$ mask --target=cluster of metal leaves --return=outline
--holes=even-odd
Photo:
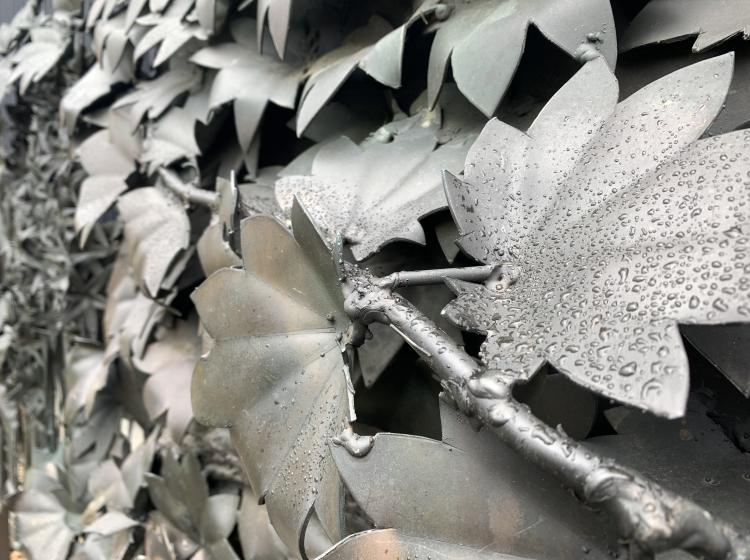
[[[8,130],[2,204],[0,335],[2,454],[17,547],[29,558],[125,559],[418,558],[612,557],[618,535],[599,514],[585,510],[554,479],[513,454],[486,431],[478,431],[429,388],[412,397],[403,384],[383,398],[377,390],[423,368],[396,331],[374,323],[358,351],[347,345],[352,333],[340,287],[342,258],[378,275],[478,261],[499,266],[502,280],[487,286],[451,281],[456,300],[444,286],[404,288],[401,293],[460,343],[473,344],[453,326],[487,335],[478,357],[486,365],[528,381],[546,361],[563,374],[535,377],[524,398],[544,420],[582,438],[607,420],[617,434],[590,439],[593,446],[729,519],[748,520],[739,500],[748,459],[720,437],[700,404],[692,401],[682,424],[638,416],[626,407],[603,411],[599,395],[672,418],[686,413],[689,373],[676,323],[717,324],[748,319],[747,133],[740,131],[700,140],[721,107],[731,79],[731,56],[706,60],[658,80],[618,104],[615,19],[608,0],[392,2],[253,0],[57,0],[48,14],[31,0],[10,25],[0,28],[0,87],[19,130]],[[620,50],[697,35],[695,50],[707,49],[743,30],[744,4],[727,1],[712,15],[701,2],[652,0],[621,35]],[[522,100],[513,120],[529,125],[525,133],[495,119],[535,32],[580,70],[547,102]],[[403,422],[404,433],[390,433],[369,410],[358,420],[354,388],[364,408],[389,409],[393,402],[426,414]],[[350,425],[375,436],[367,454],[332,444]],[[707,447],[717,451],[704,466],[688,460]],[[747,374],[728,371],[737,387],[748,393]],[[706,491],[707,471],[727,473]],[[576,400],[575,410],[560,410],[559,400]],[[714,344],[703,345],[709,359],[717,356]]]

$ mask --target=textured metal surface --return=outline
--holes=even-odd
[[[460,134],[451,142],[438,146],[438,138],[441,122],[439,113],[429,112],[395,122],[377,131],[371,142],[358,146],[345,137],[327,144],[316,153],[309,176],[286,176],[276,182],[276,195],[282,209],[289,213],[295,196],[300,199],[330,240],[342,233],[357,261],[366,258],[390,242],[404,240],[424,244],[425,238],[419,219],[446,206],[445,196],[439,180],[440,169],[459,170],[473,138],[469,130]]]
[[[550,101],[525,134],[495,120],[489,123],[468,156],[464,179],[446,177],[448,199],[460,230],[459,247],[482,262],[503,264],[503,280],[494,288],[454,282],[459,298],[445,309],[449,317],[462,327],[489,333],[481,355],[486,365],[528,379],[545,359],[573,380],[601,394],[673,418],[683,413],[688,387],[687,363],[675,322],[719,324],[746,320],[748,314],[747,239],[747,186],[740,180],[750,169],[748,133],[739,132],[697,141],[720,109],[731,78],[732,55],[726,55],[691,65],[647,86],[617,105],[617,82],[601,60],[590,61]]]
[[[331,503],[338,507],[339,484],[327,448],[328,439],[339,433],[349,415],[346,379],[339,340],[349,323],[342,306],[335,267],[328,250],[298,205],[293,213],[294,238],[279,222],[266,216],[244,219],[241,229],[244,270],[222,269],[210,277],[192,296],[204,327],[215,341],[209,355],[199,361],[193,380],[193,404],[197,419],[212,426],[228,426],[253,487],[265,500],[271,520],[285,543],[293,551],[302,547],[301,538],[313,507],[326,523],[326,530],[333,539],[342,528],[330,524]],[[320,458],[309,464],[306,457]]]
[[[750,6],[745,0],[719,0],[715,2],[707,2],[700,0],[650,0],[631,23],[625,33],[620,47],[622,51],[649,44],[676,41],[696,37],[692,46],[693,52],[699,52],[710,48],[737,35],[747,38],[747,30],[750,25]]]
[[[614,544],[616,534],[611,533],[608,541],[606,530],[593,513],[578,507],[575,499],[552,477],[540,470],[529,471],[529,465],[489,431],[476,432],[462,414],[441,404],[443,443],[428,439],[400,434],[381,433],[375,436],[372,448],[363,458],[354,457],[342,447],[333,448],[335,460],[344,481],[356,500],[378,528],[394,528],[401,534],[425,540],[439,540],[471,547],[477,555],[480,551],[507,553],[534,558],[574,558],[585,548],[592,559],[608,557],[608,545]],[[434,480],[440,480],[439,492],[434,487]]]

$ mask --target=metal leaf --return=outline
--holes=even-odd
[[[31,41],[20,47],[10,58],[14,65],[10,79],[10,83],[19,82],[20,93],[23,95],[31,84],[39,81],[47,75],[58,63],[68,47],[70,40],[70,31],[62,24],[35,27],[30,30]]]
[[[246,19],[236,19],[231,24],[231,29],[235,42],[218,44],[206,47],[200,50],[191,57],[191,61],[200,66],[219,70],[211,89],[210,106],[214,108],[230,101],[234,102],[235,124],[241,148],[247,152],[256,133],[266,107],[269,102],[281,107],[294,109],[298,86],[302,76],[300,67],[279,61],[271,56],[257,53],[255,42],[255,31],[253,22]]]
[[[479,560],[524,560],[520,557],[497,553],[450,543],[436,539],[424,539],[403,534],[394,529],[384,529],[361,532],[351,535],[341,541],[328,551],[320,556],[315,560],[371,560],[376,558],[417,559],[426,558],[430,560],[453,560],[467,558]]]
[[[82,166],[89,175],[81,185],[74,219],[76,232],[80,233],[80,245],[84,246],[93,226],[127,188],[126,178],[135,170],[135,162],[120,151],[109,139],[109,130],[101,130],[91,136],[80,145],[78,152]]]
[[[259,504],[257,496],[249,489],[245,489],[242,494],[242,500],[237,523],[239,536],[244,560],[251,560],[282,559],[291,558],[287,549],[281,541],[270,522],[265,505]]]
[[[750,530],[750,523],[747,517],[746,497],[750,459],[728,440],[720,427],[707,416],[708,410],[696,400],[690,400],[684,419],[670,421],[652,417],[624,407],[610,409],[606,415],[619,435],[597,437],[586,441],[593,449],[613,458],[620,464],[643,473],[669,490],[688,496],[720,518],[731,520],[744,535]]]
[[[183,456],[180,462],[172,452],[167,452],[164,457],[161,476],[146,474],[150,496],[157,508],[171,524],[202,548],[222,553],[208,557],[217,557],[223,560],[237,559],[226,539],[234,529],[239,501],[239,496],[233,493],[224,493],[209,495],[209,490],[196,457],[189,453]]]
[[[61,119],[68,132],[72,133],[79,117],[82,112],[98,100],[110,93],[116,84],[128,82],[132,79],[132,65],[128,62],[119,65],[114,72],[108,72],[104,70],[97,64],[93,64],[89,69],[65,94],[60,103],[60,109]]]
[[[166,413],[166,427],[173,441],[179,444],[193,416],[190,394],[190,386],[193,370],[200,353],[200,340],[197,334],[197,321],[180,321],[175,327],[158,334],[156,341],[149,344],[143,358],[134,360],[135,366],[150,376],[143,389],[143,401],[152,421]]]
[[[459,170],[474,136],[466,134],[446,144],[438,145],[440,130],[440,113],[427,112],[387,125],[375,133],[371,142],[358,146],[345,137],[327,144],[318,151],[312,163],[311,176],[286,176],[276,182],[276,195],[282,209],[289,214],[294,196],[299,198],[332,242],[340,232],[351,246],[355,258],[361,261],[392,241],[401,240],[424,244],[425,238],[419,219],[445,207],[446,203],[439,179],[439,169]]]
[[[193,68],[186,66],[171,69],[153,80],[139,82],[134,91],[120,98],[113,105],[113,109],[129,108],[129,120],[132,128],[137,129],[144,117],[154,120],[162,116],[174,101],[178,97],[194,89],[201,83],[202,73]]]
[[[219,196],[219,206],[217,212],[212,215],[211,222],[202,234],[197,244],[197,250],[200,262],[204,272],[207,277],[217,270],[223,268],[242,265],[241,260],[231,247],[228,239],[234,230],[238,201],[238,189],[233,175],[231,181],[218,177],[216,184],[216,191]]]
[[[194,373],[192,394],[195,415],[199,422],[212,426],[228,426],[253,488],[266,502],[270,518],[283,541],[292,549],[301,548],[310,511],[315,507],[334,541],[340,533],[340,521],[327,521],[339,515],[339,485],[326,442],[341,431],[348,414],[348,384],[338,340],[350,323],[343,309],[335,262],[300,206],[295,206],[292,218],[295,236],[273,218],[260,216],[242,221],[241,242],[245,270],[223,269],[213,274],[192,296],[207,333],[216,341],[207,356],[200,360]]]
[[[387,21],[379,16],[373,16],[366,26],[357,29],[348,36],[342,46],[327,53],[317,60],[307,72],[309,77],[304,88],[298,110],[296,128],[298,136],[303,133],[312,120],[353,72],[359,68],[381,83],[394,87],[400,87],[402,53],[404,42],[403,32],[399,31],[394,42],[392,33],[393,29]]]
[[[400,434],[380,433],[375,436],[372,448],[364,457],[354,457],[344,447],[334,446],[333,455],[346,486],[377,528],[394,528],[402,535],[420,539],[435,540],[463,545],[473,550],[506,553],[535,558],[576,557],[583,548],[589,550],[593,557],[607,557],[608,534],[593,512],[581,508],[574,498],[552,477],[532,466],[487,430],[476,432],[465,417],[441,403],[442,443],[425,438]],[[439,492],[434,488],[435,480],[440,481]],[[422,514],[415,514],[415,503]]]
[[[677,322],[714,324],[747,321],[748,253],[742,249],[748,238],[748,214],[742,203],[747,187],[741,179],[750,168],[747,152],[750,134],[738,132],[697,141],[721,107],[731,77],[733,55],[725,55],[684,68],[654,82],[617,105],[617,82],[601,60],[590,61],[548,103],[526,133],[492,120],[469,152],[464,180],[446,177],[447,196],[461,235],[458,245],[478,261],[500,264],[503,278],[495,288],[453,282],[459,297],[445,312],[457,324],[489,335],[482,348],[482,360],[489,366],[526,379],[546,360],[574,381],[601,394],[672,418],[683,414],[689,378]]]
[[[702,52],[741,33],[746,40],[748,36],[747,30],[750,25],[750,6],[742,0],[726,0],[718,4],[696,0],[651,0],[637,15],[625,32],[620,46],[621,52],[637,47],[650,44],[676,41],[691,37],[696,37],[692,47],[693,52]]]
[[[50,493],[32,489],[24,491],[14,503],[15,518],[20,542],[28,552],[31,560],[64,560],[68,557],[68,553],[74,536],[80,531],[80,521],[74,529],[68,524],[75,519],[59,501],[55,496]]]
[[[134,59],[138,60],[142,57],[151,49],[158,46],[158,50],[152,63],[156,68],[171,58],[175,53],[192,39],[197,39],[203,41],[207,39],[207,35],[204,29],[196,22],[190,21],[186,16],[193,6],[195,0],[173,0],[162,15],[152,7],[152,13],[139,17],[136,23],[150,28],[138,42],[134,52]]]
[[[154,173],[158,168],[167,166],[177,161],[198,156],[201,152],[197,143],[195,131],[197,120],[195,112],[186,108],[172,107],[158,121],[146,124],[146,137],[143,142],[143,151],[140,157],[141,163],[145,165],[149,174]]]
[[[568,54],[583,61],[602,55],[612,67],[616,59],[616,42],[614,22],[609,2],[598,0],[566,0],[551,2],[540,0],[517,2],[510,0],[483,0],[470,2],[451,0],[440,4],[425,2],[420,5],[414,17],[432,13],[437,20],[435,37],[430,52],[428,68],[428,96],[430,104],[435,103],[443,83],[449,63],[458,89],[488,117],[493,114],[509,85],[521,58],[529,26],[533,25],[549,40]]]
[[[155,296],[159,291],[161,284],[178,254],[188,248],[190,225],[182,204],[170,191],[157,187],[144,187],[130,192],[120,197],[117,206],[124,223],[125,243],[129,250],[134,275],[147,293]]]

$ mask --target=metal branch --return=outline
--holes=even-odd
[[[484,265],[480,266],[457,268],[451,268],[397,272],[377,279],[378,287],[394,289],[402,287],[423,285],[438,284],[443,283],[446,278],[456,279],[474,282],[482,282],[488,279],[499,269],[499,265]]]
[[[159,168],[159,174],[165,185],[169,189],[186,202],[207,207],[213,210],[217,208],[219,201],[219,196],[216,192],[204,190],[182,182],[176,174],[164,168]]]
[[[406,340],[421,352],[461,410],[476,417],[515,450],[530,461],[558,477],[566,485],[572,488],[580,499],[590,505],[604,508],[617,521],[623,541],[628,545],[633,558],[651,558],[655,553],[673,549],[681,549],[712,560],[750,559],[750,537],[743,535],[693,502],[662,487],[636,472],[598,455],[568,436],[561,430],[554,430],[533,415],[527,406],[519,403],[512,397],[513,376],[500,371],[487,371],[410,303],[367,273],[351,267],[344,287],[346,309],[352,320],[366,325],[372,322],[387,323],[403,334]]]

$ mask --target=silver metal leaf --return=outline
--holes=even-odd
[[[523,560],[520,556],[495,553],[489,551],[450,543],[437,539],[426,539],[412,536],[401,533],[395,529],[380,529],[367,531],[354,534],[347,537],[325,553],[320,556],[315,560],[369,560],[383,558],[406,559],[453,560],[467,558],[479,560]]]
[[[245,270],[223,269],[216,272],[194,292],[193,299],[205,329],[215,341],[208,355],[200,360],[193,375],[193,406],[197,421],[212,426],[228,426],[253,489],[265,500],[270,518],[281,539],[292,550],[298,549],[312,508],[330,512],[329,503],[339,504],[340,488],[326,442],[341,431],[348,416],[348,387],[339,339],[349,322],[344,310],[334,261],[303,211],[298,205],[293,213],[294,236],[276,219],[260,216],[243,220],[240,235]],[[341,532],[340,521],[325,527],[331,539],[337,539]]]
[[[124,224],[125,245],[128,249],[135,277],[148,294],[154,296],[158,293],[162,283],[179,253],[188,249],[190,225],[183,206],[179,199],[168,190],[157,187],[144,187],[129,192],[119,198],[117,206]]]
[[[158,50],[153,61],[153,66],[158,67],[169,59],[192,39],[204,41],[208,38],[206,33],[199,23],[191,21],[186,16],[193,7],[195,0],[173,0],[162,14],[152,6],[150,6],[152,13],[138,17],[136,21],[140,25],[150,28],[136,44],[133,57],[137,61],[151,49],[158,46]]]
[[[392,528],[415,539],[436,540],[466,546],[473,550],[512,554],[534,558],[574,558],[585,548],[595,557],[606,557],[610,538],[613,542],[617,535],[609,534],[594,513],[586,510],[551,476],[532,466],[486,429],[477,433],[467,419],[441,402],[442,442],[420,437],[400,434],[380,433],[375,436],[372,448],[364,457],[354,457],[343,447],[333,447],[334,458],[345,483],[357,502],[378,528]],[[435,481],[440,481],[439,492],[435,488]]]
[[[242,501],[238,517],[237,526],[244,560],[258,560],[275,559],[280,560],[292,558],[287,549],[281,541],[270,522],[265,505],[258,503],[258,498],[251,490],[246,488],[242,494]]]
[[[718,4],[699,0],[650,0],[638,14],[627,29],[620,45],[620,50],[624,51],[640,46],[657,43],[664,43],[696,37],[692,47],[693,52],[701,52],[740,34],[747,38],[747,30],[750,25],[750,5],[742,0],[725,0]]]
[[[392,35],[393,28],[386,20],[379,16],[373,16],[367,24],[351,33],[345,40],[342,46],[327,53],[317,60],[307,72],[309,77],[304,87],[298,110],[296,128],[298,136],[302,134],[312,120],[352,73],[359,68],[381,83],[394,87],[400,87],[402,54],[404,43],[404,33],[401,29],[396,35]]]
[[[214,108],[230,101],[234,102],[235,125],[242,150],[247,152],[256,133],[266,107],[269,102],[281,107],[294,109],[298,85],[303,76],[300,67],[280,61],[269,55],[258,54],[256,46],[254,22],[246,19],[237,19],[231,22],[231,31],[235,42],[222,43],[206,47],[195,53],[190,60],[199,66],[219,70],[211,88],[210,107]]]
[[[12,83],[19,82],[19,92],[23,95],[31,84],[39,81],[47,75],[58,63],[68,47],[71,37],[70,29],[63,23],[53,21],[50,25],[33,27],[30,31],[30,41],[22,46],[16,51],[10,55],[10,59],[13,64],[13,69],[8,82]]]
[[[117,199],[127,188],[126,178],[135,170],[135,162],[122,152],[109,140],[109,131],[105,129],[93,134],[79,146],[78,152],[83,168],[89,175],[81,185],[74,220],[74,225],[76,232],[80,233],[80,245],[84,246],[92,228],[102,215],[114,204]]]
[[[14,503],[14,508],[18,537],[22,545],[28,552],[31,560],[66,560],[73,538],[81,529],[80,521],[76,521],[76,516],[70,513],[52,493],[31,489],[23,492]],[[68,524],[72,522],[76,526],[72,528]]]
[[[197,245],[197,250],[202,269],[207,277],[217,270],[228,267],[238,266],[242,264],[240,257],[233,251],[228,238],[234,232],[239,195],[234,175],[230,181],[219,177],[216,182],[216,191],[219,197],[219,205],[217,211],[212,214],[211,222],[206,228],[199,239]]]
[[[474,135],[467,133],[443,145],[438,145],[440,130],[440,110],[417,115],[397,121],[378,130],[371,141],[358,146],[345,137],[327,144],[318,150],[313,160],[310,176],[285,176],[276,183],[276,195],[282,209],[289,214],[294,197],[298,197],[326,234],[331,243],[340,232],[351,246],[356,259],[361,260],[373,254],[392,241],[401,240],[424,244],[425,238],[419,219],[445,207],[446,203],[439,179],[439,169],[460,169]]]
[[[721,428],[707,416],[709,411],[699,401],[690,399],[684,419],[670,421],[652,417],[624,407],[609,409],[607,416],[618,435],[602,436],[586,440],[592,449],[616,460],[619,464],[643,473],[664,487],[681,495],[686,495],[721,519],[732,520],[742,534],[750,533],[750,522],[747,517],[747,490],[750,458],[729,441]]]
[[[457,87],[475,106],[488,116],[493,114],[509,85],[521,58],[529,26],[533,25],[550,41],[570,55],[584,62],[601,54],[612,67],[616,59],[616,42],[614,22],[609,2],[598,0],[563,0],[559,1],[533,0],[518,2],[511,0],[481,0],[477,1],[451,0],[443,3],[425,2],[420,5],[414,17],[431,14],[437,19],[435,36],[430,53],[428,67],[428,97],[431,104],[435,104],[450,63]]]
[[[444,310],[457,325],[488,334],[481,357],[489,367],[504,370],[523,379],[531,376],[545,360],[578,383],[608,397],[672,418],[683,414],[688,388],[688,370],[676,322],[711,324],[748,321],[749,255],[744,249],[749,231],[745,175],[750,171],[750,134],[744,131],[698,140],[720,109],[732,76],[732,54],[700,62],[664,77],[617,104],[617,83],[602,60],[589,62],[552,98],[525,134],[498,121],[490,121],[468,155],[464,180],[446,175],[448,200],[460,231],[459,247],[481,262],[501,264],[503,279],[496,288],[453,282],[459,298]]]
[[[235,527],[239,502],[239,496],[235,493],[222,493],[210,495],[208,486],[202,474],[200,464],[194,455],[187,452],[180,461],[172,451],[168,451],[163,457],[161,477],[148,473],[146,477],[151,498],[159,512],[176,528],[201,548],[210,551],[209,558],[219,558],[223,560],[236,560],[237,556],[233,551],[226,539]]]
[[[193,416],[190,394],[190,388],[192,373],[201,350],[200,341],[197,331],[197,321],[181,321],[173,328],[157,333],[157,340],[149,344],[142,359],[133,360],[136,367],[150,376],[143,387],[143,403],[152,421],[166,413],[166,426],[171,439],[176,443],[180,442]]]

